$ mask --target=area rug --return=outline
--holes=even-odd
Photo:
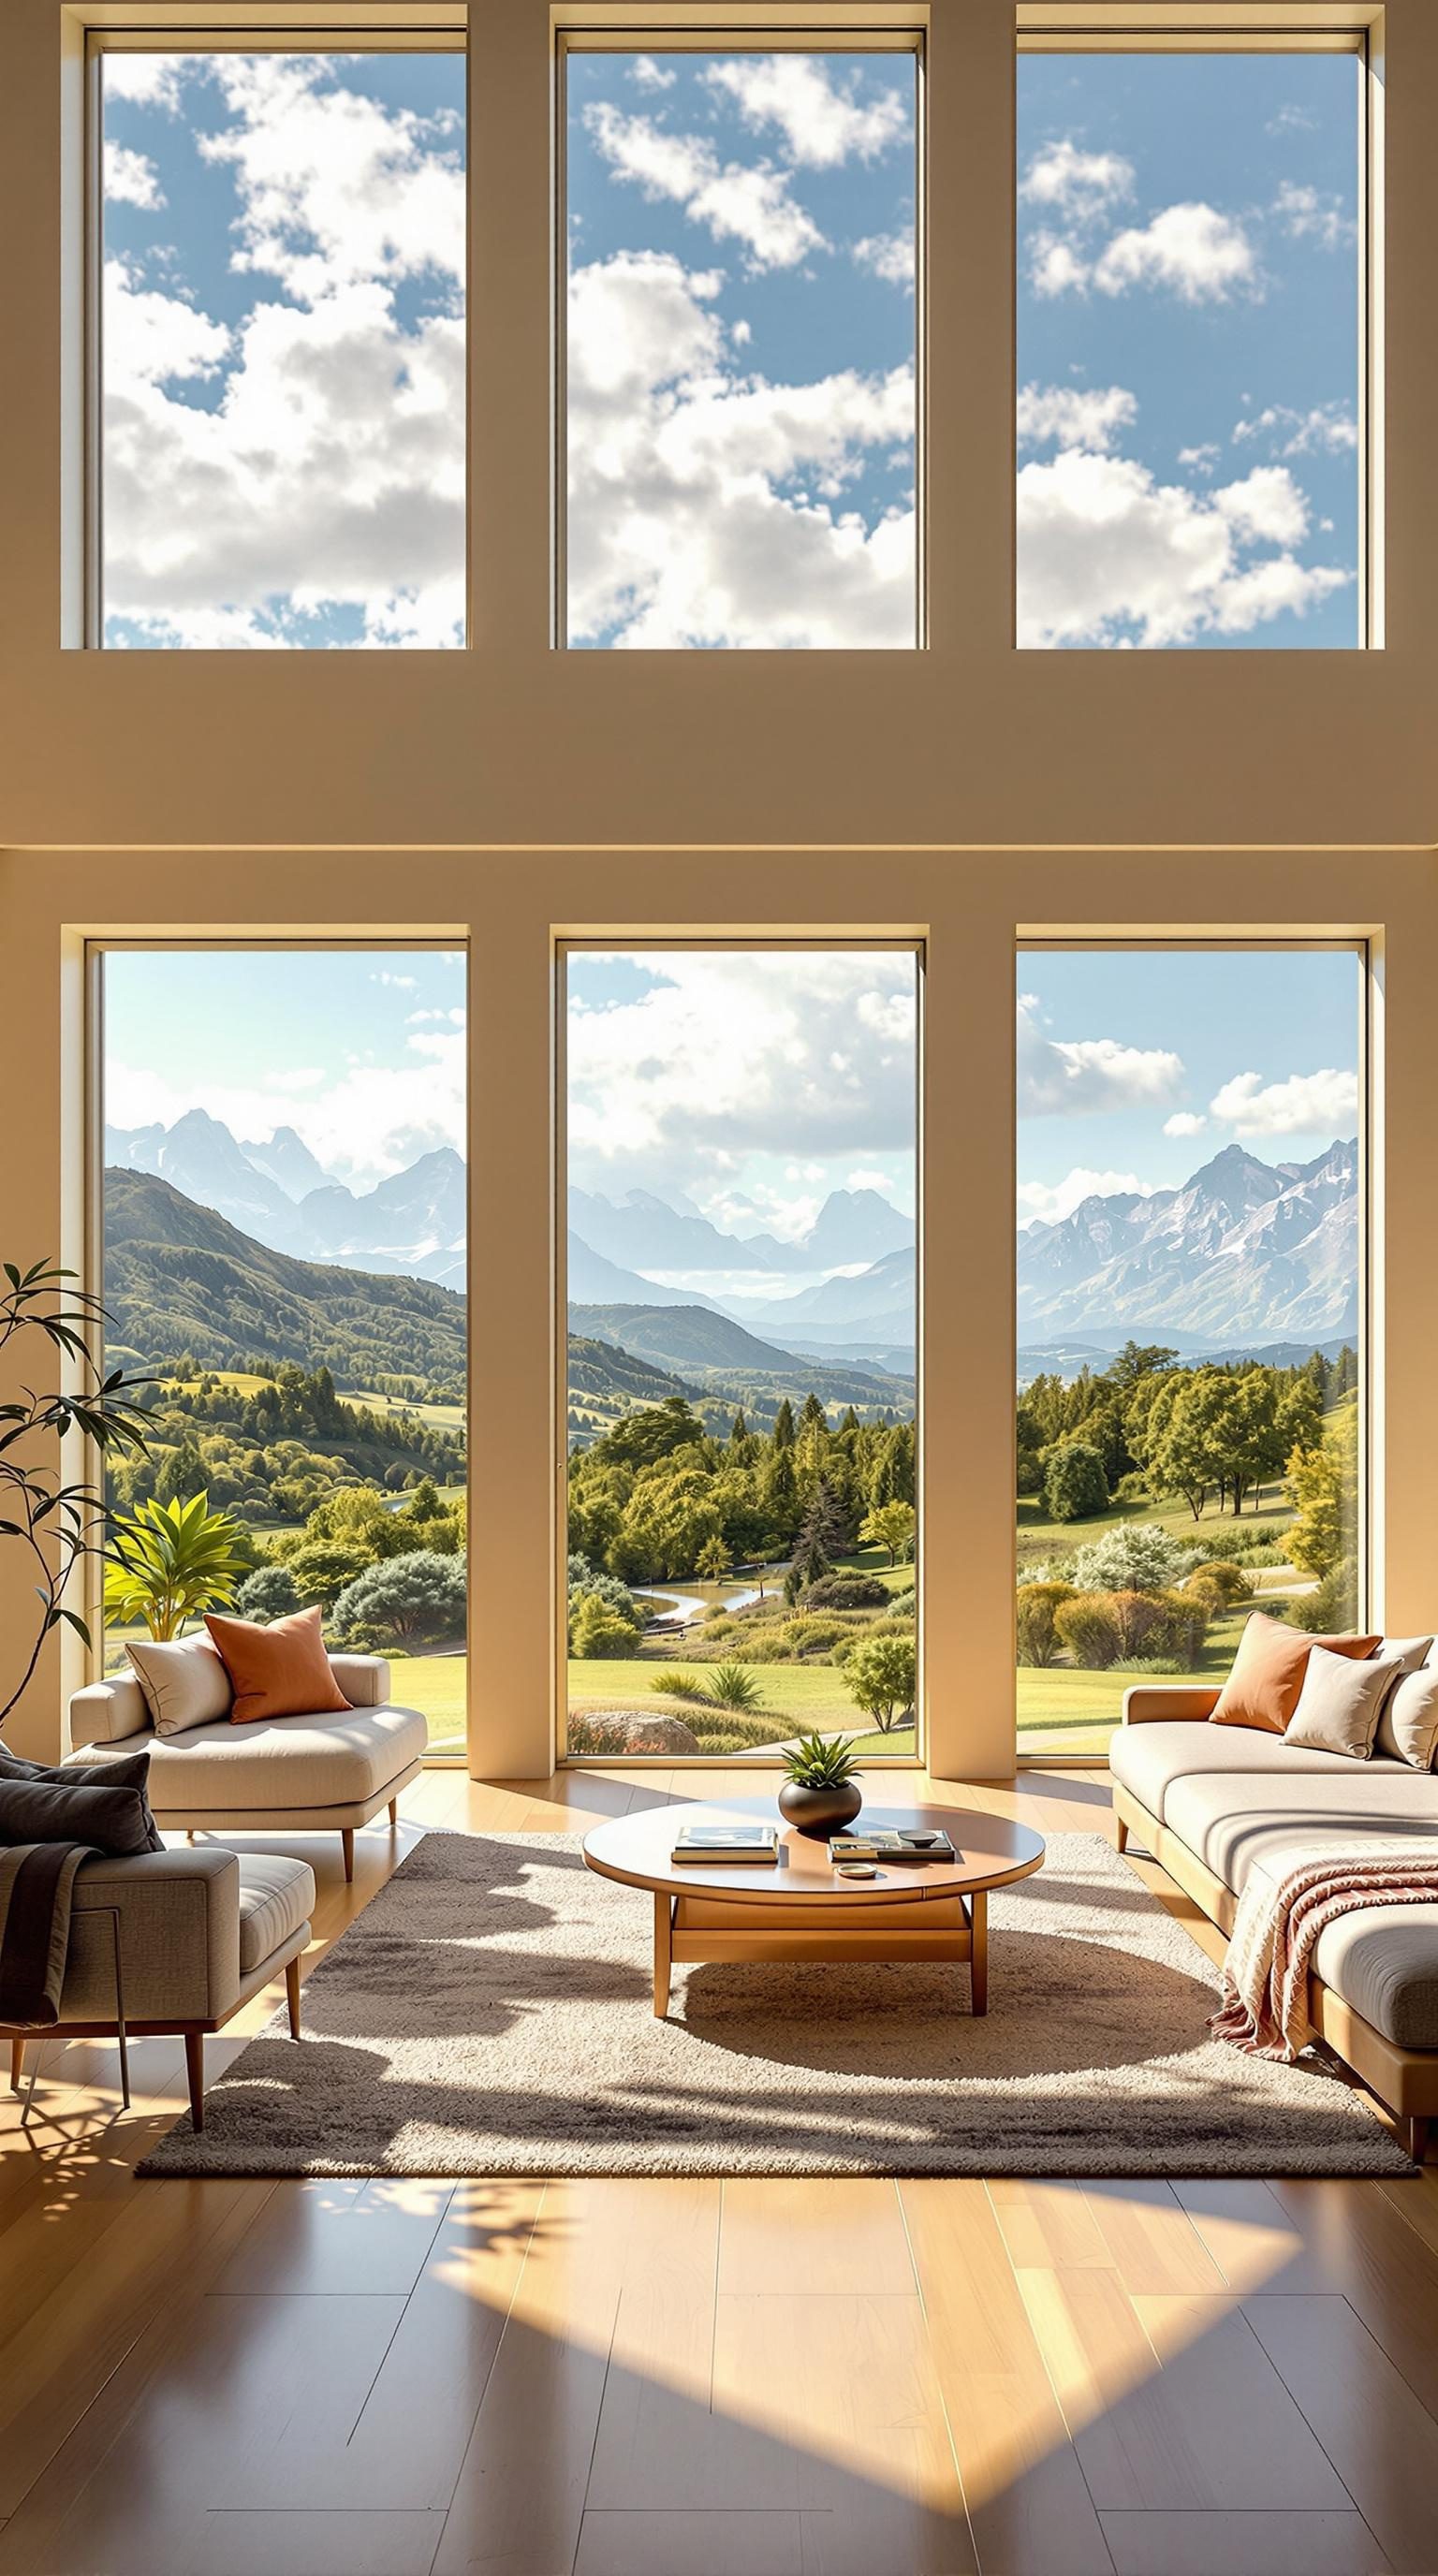
[[[476,1837],[430,1832],[316,1968],[304,1987],[305,2038],[290,2042],[278,2014],[208,2091],[202,2136],[183,2117],[138,2170],[147,2176],[610,2175],[1360,2176],[1411,2173],[1408,2160],[1333,2064],[1313,2053],[1291,2068],[1244,2056],[1208,2036],[1218,1977],[1205,1954],[1099,1835],[1055,1835],[1042,1872],[990,1898],[990,2014],[971,2018],[967,1967],[952,1965],[704,1965],[676,1969],[669,2021],[651,2012],[652,1899],[587,1871],[575,1836]]]

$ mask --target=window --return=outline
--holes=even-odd
[[[1371,79],[1362,35],[1286,40],[1270,31],[1239,51],[1200,34],[1093,38],[1090,50],[1054,32],[1022,34],[1018,68],[1017,639],[1022,648],[1348,648],[1374,641],[1366,502],[1370,477],[1366,119]]]
[[[1149,1677],[1220,1679],[1255,1608],[1319,1632],[1350,1628],[1364,1615],[1364,953],[1350,944],[1028,947],[1019,954],[1017,1024],[1018,1159],[1017,1620],[1020,1747],[1101,1753],[1129,1685]]]
[[[465,957],[431,947],[111,947],[98,957],[103,1107],[103,1279],[110,1363],[151,1377],[149,1452],[111,1467],[109,1499],[122,1525],[198,1496],[223,1525],[238,1613],[263,1621],[318,1602],[328,1639],[389,1657],[396,1698],[426,1713],[432,1753],[461,1754],[466,1732]],[[107,1666],[163,1612],[142,1593],[109,1601],[105,1637]],[[191,1602],[187,1628],[225,1599]]]
[[[465,641],[465,57],[430,37],[423,49],[317,51],[101,45],[96,64],[100,302],[93,542],[97,598],[94,641],[121,648],[453,647]]]
[[[807,50],[586,50],[577,38],[565,47],[564,144],[567,281],[564,436],[568,483],[561,635],[585,648],[902,648],[919,641],[915,275],[919,56],[901,37],[882,50],[815,43]]]
[[[566,949],[563,1167],[567,1184],[567,1753],[586,1758],[773,1758],[801,1726],[852,1736],[868,1758],[914,1757],[917,1704],[916,1228],[919,959],[912,945],[624,946]]]

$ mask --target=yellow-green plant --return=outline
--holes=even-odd
[[[141,1505],[132,1517],[115,1522],[105,1586],[106,1618],[115,1625],[143,1623],[156,1641],[174,1640],[190,1617],[229,1606],[248,1563],[240,1524],[226,1513],[211,1510],[207,1493],[184,1500],[178,1497],[167,1504],[152,1500]]]

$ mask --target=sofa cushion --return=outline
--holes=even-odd
[[[232,1723],[288,1718],[312,1711],[341,1713],[350,1706],[336,1680],[324,1648],[320,1606],[314,1605],[266,1625],[206,1612],[205,1619],[210,1638],[223,1659],[233,1686]]]
[[[355,1803],[377,1792],[423,1755],[427,1740],[426,1720],[416,1711],[390,1706],[240,1724],[225,1720],[156,1742],[151,1758],[150,1792],[155,1811],[256,1810],[340,1806]]]
[[[207,1637],[198,1635],[172,1641],[130,1641],[125,1648],[157,1732],[164,1737],[229,1715],[233,1693],[226,1665]]]
[[[1329,1756],[1325,1772],[1278,1768],[1279,1755],[1267,1772],[1195,1774],[1173,1782],[1166,1792],[1164,1821],[1233,1893],[1240,1893],[1249,1870],[1264,1853],[1327,1836],[1334,1848],[1339,1842],[1438,1833],[1438,1776],[1419,1773],[1404,1765],[1376,1761],[1360,1767],[1344,1757]],[[1319,1757],[1302,1755],[1304,1764]]]
[[[1438,2048],[1438,1903],[1355,1909],[1326,1926],[1315,1946],[1311,1966],[1322,1982],[1400,2048]],[[1289,1868],[1331,1849],[1337,1857],[1352,1848],[1352,1837],[1324,1830],[1306,1835],[1300,1842],[1278,1840],[1253,1861],[1252,1874],[1276,1882]]]
[[[1378,1634],[1316,1637],[1291,1627],[1278,1618],[1256,1611],[1247,1618],[1231,1670],[1209,1720],[1213,1725],[1246,1726],[1281,1734],[1295,1711],[1311,1651],[1316,1644],[1355,1660],[1367,1659],[1382,1642]]]
[[[148,1839],[137,1847],[157,1853],[165,1847],[148,1807],[149,1743],[143,1749],[135,1750],[132,1744],[99,1761],[87,1762],[73,1754],[59,1767],[43,1766],[16,1755],[0,1744],[0,1782],[12,1780],[126,1788],[139,1791],[145,1803]]]
[[[314,1904],[315,1882],[312,1870],[305,1861],[280,1855],[245,1853],[239,1862],[239,1971],[242,1978],[249,1975],[306,1925]]]
[[[103,1785],[66,1781],[60,1776],[48,1780],[0,1779],[0,1845],[11,1846],[32,1843],[78,1843],[110,1856],[134,1856],[154,1848],[154,1825],[144,1787],[114,1783]]]
[[[1377,1656],[1361,1662],[1333,1654],[1316,1642],[1309,1653],[1299,1700],[1282,1738],[1285,1751],[1298,1747],[1325,1750],[1352,1760],[1367,1761],[1372,1755],[1381,1709],[1401,1667],[1396,1657],[1389,1659],[1382,1649]]]
[[[1438,1667],[1429,1664],[1403,1677],[1386,1699],[1380,1717],[1376,1748],[1380,1754],[1397,1757],[1413,1768],[1426,1771],[1432,1766],[1438,1739]]]
[[[1299,1746],[1266,1731],[1212,1726],[1195,1721],[1159,1720],[1118,1729],[1111,1739],[1109,1757],[1112,1775],[1160,1821],[1168,1822],[1167,1800],[1172,1784],[1190,1776],[1209,1774],[1259,1774],[1276,1779],[1286,1789],[1301,1773],[1334,1774],[1351,1784],[1355,1767],[1350,1759],[1317,1749]],[[1396,1772],[1408,1765],[1382,1764],[1375,1766]]]

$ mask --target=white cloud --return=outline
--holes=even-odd
[[[406,1025],[412,1026],[439,1025],[464,1027],[466,1023],[466,1011],[464,1006],[456,1006],[449,1008],[419,1008],[407,1014]]]
[[[102,71],[104,99],[156,106],[173,113],[178,106],[188,68],[186,57],[162,50],[152,53],[107,51],[103,56]]]
[[[418,980],[414,975],[398,973],[388,969],[370,970],[369,980],[379,985],[407,991],[418,990]]]
[[[733,99],[750,128],[778,127],[794,163],[813,168],[835,168],[853,157],[869,162],[909,136],[912,113],[902,91],[895,87],[864,103],[855,95],[856,80],[837,86],[830,64],[820,55],[794,53],[768,56],[734,56],[710,65],[702,77],[710,88]]]
[[[1183,1059],[1169,1050],[1139,1050],[1110,1038],[1056,1040],[1048,1035],[1034,996],[1022,995],[1017,1003],[1017,1090],[1020,1116],[1088,1114],[1167,1102],[1178,1092],[1184,1077]]]
[[[1208,442],[1182,448],[1178,452],[1178,463],[1207,476],[1211,475],[1221,455],[1221,448],[1217,443]]]
[[[1202,1132],[1207,1126],[1207,1119],[1201,1114],[1189,1112],[1177,1112],[1164,1122],[1162,1133],[1172,1138],[1191,1138]]]
[[[1035,152],[1018,187],[1021,200],[1083,220],[1133,194],[1134,166],[1121,155],[1110,152],[1087,152],[1075,145],[1071,138],[1062,138]]]
[[[145,154],[107,138],[103,146],[102,189],[106,203],[125,203],[144,211],[157,210],[167,204],[154,163]]]
[[[1018,1206],[1029,1223],[1060,1223],[1088,1198],[1118,1195],[1150,1196],[1157,1185],[1143,1182],[1136,1174],[1109,1170],[1096,1171],[1076,1166],[1058,1184],[1029,1183],[1019,1184],[1016,1194]]]
[[[1291,545],[1307,526],[1307,503],[1285,468],[1260,468],[1243,481],[1204,494],[1158,482],[1150,469],[1131,459],[1065,451],[1050,462],[1029,462],[1018,473],[1019,643],[1028,647],[1135,642],[1144,647],[1174,646],[1204,632],[1243,633],[1286,613],[1304,614],[1354,578],[1346,568],[1303,566],[1288,553],[1253,564],[1243,551],[1257,542]]]
[[[1331,1068],[1265,1085],[1259,1073],[1249,1071],[1233,1078],[1220,1089],[1210,1104],[1214,1117],[1232,1124],[1237,1136],[1253,1138],[1299,1133],[1334,1135],[1347,1131],[1358,1113],[1358,1088],[1356,1072]]]
[[[624,253],[573,272],[570,284],[568,359],[570,491],[568,550],[571,631],[581,640],[614,631],[622,646],[903,646],[913,641],[914,528],[911,510],[896,508],[870,529],[858,513],[836,506],[870,453],[913,438],[915,392],[910,368],[872,377],[848,370],[809,385],[783,386],[736,374],[725,367],[722,326],[711,308],[721,279],[688,271],[669,253]]]
[[[1284,457],[1313,452],[1337,454],[1358,449],[1358,426],[1348,405],[1342,398],[1334,398],[1303,411],[1286,405],[1269,405],[1250,418],[1241,418],[1231,431],[1234,444],[1249,443],[1266,436],[1273,450]]]
[[[1044,387],[1032,382],[1021,389],[1017,399],[1017,434],[1020,445],[1037,446],[1053,441],[1058,447],[1102,451],[1110,448],[1118,432],[1132,424],[1138,413],[1136,397],[1117,385],[1103,390],[1056,386]]]
[[[196,1106],[227,1125],[235,1136],[269,1136],[278,1126],[291,1125],[326,1169],[356,1190],[368,1189],[441,1145],[465,1152],[466,1040],[458,1034],[408,1041],[407,1059],[396,1065],[354,1063],[317,1098],[296,1099],[293,1074],[259,1075],[249,1085],[207,1080],[201,1068],[187,1074],[180,1088],[149,1067],[133,1067],[111,1058],[106,1065],[106,1109],[110,1123],[127,1129],[157,1121],[168,1126]]]
[[[1351,245],[1357,238],[1357,222],[1346,212],[1344,199],[1336,193],[1285,180],[1281,182],[1272,210],[1291,239],[1314,239],[1323,249],[1336,250]]]
[[[856,264],[868,270],[883,281],[900,285],[912,293],[915,273],[915,245],[912,230],[860,238],[851,245],[851,255]]]
[[[667,199],[682,206],[688,219],[706,226],[716,239],[735,239],[743,244],[757,268],[790,268],[828,244],[812,216],[790,196],[790,172],[765,165],[722,164],[707,138],[671,133],[645,115],[626,115],[610,101],[594,101],[583,110],[583,120],[594,146],[619,181],[637,184],[651,201]]]
[[[1040,298],[1051,299],[1071,291],[1086,292],[1089,275],[1088,263],[1070,243],[1046,229],[1041,229],[1031,242],[1029,256],[1029,277],[1034,291]]]
[[[1292,132],[1318,130],[1319,119],[1314,113],[1295,102],[1285,102],[1266,124],[1265,131],[1274,135]]]
[[[894,1179],[887,1173],[879,1169],[862,1168],[851,1171],[847,1176],[844,1185],[850,1191],[868,1190],[892,1196],[895,1188]]]
[[[674,68],[662,68],[652,55],[641,54],[634,57],[629,67],[629,77],[637,86],[653,91],[667,90],[675,85],[678,75]]]
[[[1257,256],[1240,223],[1207,204],[1196,202],[1171,205],[1152,217],[1146,226],[1129,228],[1111,237],[1090,272],[1093,285],[1106,295],[1119,296],[1133,286],[1167,287],[1187,304],[1226,300],[1239,287],[1258,292]]]

